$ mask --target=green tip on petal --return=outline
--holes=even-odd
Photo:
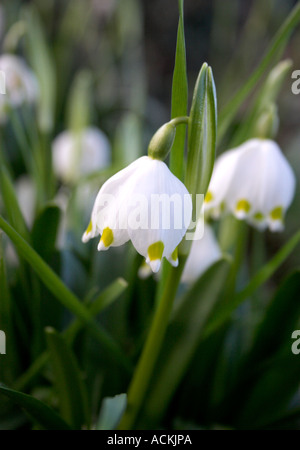
[[[147,259],[151,268],[154,273],[158,272],[159,269],[161,264],[161,261],[164,249],[164,245],[162,241],[155,242],[157,243],[152,244],[148,247],[148,251],[147,253],[148,257]]]
[[[272,210],[270,214],[270,218],[275,221],[283,221],[283,209],[280,205]]]
[[[237,202],[235,210],[237,217],[242,219],[243,218],[250,212],[251,208],[251,206],[247,199],[241,199]]]
[[[98,245],[98,249],[99,251],[103,250],[107,250],[111,245],[113,241],[113,231],[108,227],[106,227],[103,231],[101,238]]]
[[[205,203],[209,203],[213,201],[214,197],[211,191],[208,191],[205,196]]]
[[[253,218],[254,220],[259,222],[263,221],[265,217],[264,216],[261,212],[256,212],[258,213],[254,214]]]
[[[177,267],[178,265],[178,248],[176,247],[172,254],[170,258],[168,258],[168,260],[171,264],[173,267]]]
[[[85,244],[89,239],[89,235],[92,231],[92,222],[91,220],[87,228],[82,237],[82,240]]]

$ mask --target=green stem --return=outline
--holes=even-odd
[[[171,120],[169,123],[175,125],[173,126],[177,126],[181,124],[188,124],[189,120],[189,117],[187,116],[180,116],[182,117],[177,117]]]
[[[128,393],[128,401],[127,408],[120,422],[119,429],[125,430],[133,429],[142,406],[157,359],[163,341],[179,283],[184,266],[185,261],[180,261],[179,266],[170,270],[163,294],[157,308],[150,330],[147,340],[133,377]]]

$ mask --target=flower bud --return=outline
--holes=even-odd
[[[153,136],[149,144],[148,149],[148,155],[154,159],[158,159],[162,161],[166,159],[172,147],[175,138],[176,130],[175,124],[171,121],[161,126]]]
[[[277,133],[279,125],[279,119],[277,110],[277,106],[273,103],[270,103],[267,108],[263,110],[258,119],[255,128],[255,136],[262,139],[274,139]]]

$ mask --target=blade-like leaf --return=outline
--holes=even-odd
[[[27,394],[22,393],[9,388],[4,385],[0,382],[0,393],[6,396],[25,410],[27,414],[31,417],[33,421],[37,423],[47,430],[70,430],[71,428],[56,412],[45,404],[33,397]]]
[[[256,428],[263,427],[269,423],[277,419],[278,415],[282,414],[288,410],[289,403],[291,399],[297,392],[299,388],[300,370],[300,358],[292,353],[290,345],[288,345],[268,365],[259,375],[256,383],[253,388],[248,391],[248,400],[238,418],[238,426],[242,428]]]
[[[34,223],[32,231],[32,244],[34,249],[46,260],[50,254],[51,255],[55,249],[55,245],[57,236],[61,213],[59,208],[55,205],[48,205],[40,212]]]
[[[265,356],[278,350],[282,345],[290,342],[291,332],[296,328],[300,318],[300,304],[299,300],[300,284],[300,271],[296,271],[287,277],[279,287],[274,297],[262,318],[254,337],[254,342],[251,351],[251,355],[247,355],[247,364],[256,364]]]
[[[116,342],[98,325],[92,320],[91,315],[86,308],[80,301],[66,286],[55,273],[23,238],[0,216],[0,226],[13,242],[20,253],[28,262],[36,272],[43,282],[59,301],[68,309],[75,314],[80,321],[85,325],[88,325],[88,329],[103,346],[108,350],[108,354],[124,367],[127,371],[131,372],[131,365],[130,363]]]
[[[188,87],[186,67],[186,55],[184,29],[184,0],[179,0],[179,20],[177,36],[177,41],[175,63],[173,75],[172,94],[171,117],[172,119],[176,117],[186,116],[187,112],[188,91]],[[183,180],[184,176],[184,153],[186,129],[185,125],[178,125],[175,138],[170,155],[170,169],[179,179]]]
[[[58,393],[60,410],[62,418],[76,429],[80,429],[85,426],[89,426],[90,422],[86,387],[84,383],[76,360],[71,350],[68,346],[63,337],[58,334],[54,329],[47,327],[46,332],[47,342],[53,369],[56,388]]]
[[[26,35],[27,39],[27,47],[31,64],[38,79],[39,85],[39,102],[38,106],[39,110],[37,115],[40,127],[42,131],[47,132],[51,131],[53,127],[55,103],[55,73],[53,60],[48,43],[47,43],[43,28],[38,15],[33,7],[27,7],[24,11],[24,18],[27,25],[27,31]]]
[[[237,93],[233,97],[221,112],[219,118],[218,139],[221,140],[229,127],[240,107],[253,90],[258,82],[266,72],[270,65],[270,64],[274,63],[286,44],[291,33],[300,20],[300,5],[298,2],[294,8],[278,31],[262,59],[259,65],[254,71],[250,77]]]
[[[30,239],[29,232],[19,205],[11,178],[8,171],[2,163],[0,166],[0,189],[2,198],[4,203],[7,216],[10,222],[22,237],[29,241]]]

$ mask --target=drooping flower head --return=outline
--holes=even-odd
[[[151,156],[143,156],[138,159],[106,181],[100,190],[95,201],[91,217],[91,221],[82,239],[83,243],[100,234],[101,236],[98,246],[98,250],[106,250],[112,246],[119,246],[130,240],[138,252],[145,257],[146,261],[154,272],[158,272],[163,257],[167,258],[174,267],[178,264],[177,247],[183,238],[191,220],[192,210],[192,204],[190,196],[184,184],[174,176],[163,161],[155,158],[155,151],[150,151]],[[167,136],[160,130],[155,139],[167,147],[171,146],[173,141],[167,129]],[[163,154],[159,145],[159,157]]]
[[[59,134],[54,140],[52,145],[53,165],[55,174],[66,183],[76,182],[82,176],[103,168],[109,165],[111,156],[111,150],[109,140],[102,131],[95,127],[88,127],[77,133],[69,131],[65,131]]]
[[[293,199],[295,190],[295,177],[291,167],[278,145],[271,139],[250,139],[240,146],[224,153],[217,159],[212,177],[205,200],[205,210],[210,212],[214,216],[219,216],[222,211],[229,211],[239,219],[244,219],[259,229],[269,227],[271,231],[279,231],[283,229],[285,214]]]
[[[20,57],[10,54],[3,54],[0,58],[0,70],[4,76],[4,81],[5,93],[0,95],[0,121],[2,122],[6,120],[7,112],[8,108],[15,108],[20,106],[24,103],[32,103],[38,98],[38,83],[34,74]]]

